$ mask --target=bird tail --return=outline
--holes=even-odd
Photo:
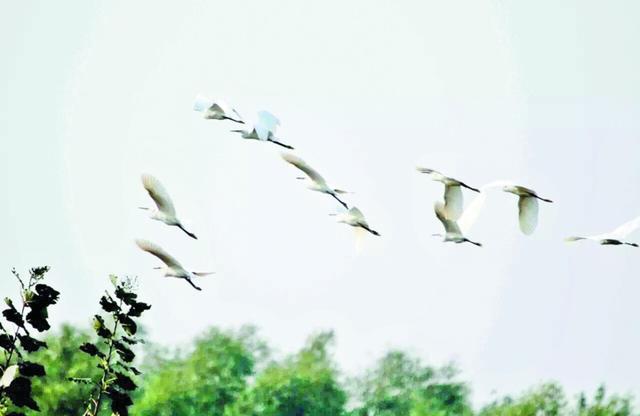
[[[288,149],[293,150],[295,149],[291,146],[275,140],[271,138],[268,138],[267,140],[275,144]]]
[[[184,228],[182,224],[177,224],[177,226],[189,236],[194,239],[197,239],[196,235],[190,232]]]
[[[190,278],[185,278],[186,281],[195,289],[199,291],[203,290],[202,289],[194,284],[191,280]]]
[[[193,274],[200,277],[211,275],[216,273],[214,272],[192,272],[192,274]]]
[[[330,194],[330,195],[338,201],[345,209],[349,209],[348,205],[343,201],[334,193]]]

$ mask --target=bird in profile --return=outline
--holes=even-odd
[[[602,245],[627,245],[635,247],[640,247],[637,243],[626,241],[626,237],[640,227],[640,216],[622,225],[608,233],[590,236],[575,236],[569,237],[564,241],[571,242],[582,240],[590,240],[595,241]]]
[[[137,239],[135,241],[139,248],[153,255],[162,261],[165,265],[165,267],[155,267],[154,269],[164,271],[164,276],[184,279],[195,289],[200,291],[202,289],[194,284],[192,280],[195,276],[201,277],[213,274],[213,272],[188,272],[178,261],[159,246],[147,240]]]
[[[308,179],[310,182],[308,188],[312,190],[330,195],[334,198],[347,210],[349,206],[336,195],[340,194],[344,194],[348,192],[330,187],[321,175],[300,158],[290,153],[282,153],[281,155],[284,160],[302,171],[306,174],[307,178],[303,177],[297,177],[297,179],[304,180]]]
[[[540,197],[535,191],[525,187],[510,183],[503,186],[503,191],[517,195],[519,198],[518,202],[520,230],[526,235],[530,235],[536,230],[538,219],[538,200],[550,203],[554,201]]]
[[[344,212],[329,214],[329,215],[337,217],[337,222],[347,224],[353,227],[359,228],[363,229],[376,236],[380,236],[380,234],[369,226],[362,213],[357,207],[352,207]]]
[[[143,185],[155,203],[157,209],[153,210],[146,207],[138,207],[141,209],[151,211],[150,218],[163,222],[168,225],[175,226],[179,228],[192,238],[197,239],[196,235],[186,230],[177,217],[173,203],[169,195],[164,187],[159,180],[149,174],[143,174],[141,177]]]
[[[447,218],[454,220],[458,220],[463,211],[464,202],[461,187],[466,188],[479,193],[481,191],[468,185],[454,178],[448,177],[437,171],[432,169],[421,167],[415,168],[420,172],[429,175],[432,180],[443,183],[445,186],[444,199],[444,208],[447,214]]]
[[[445,234],[433,234],[433,236],[443,237],[443,242],[453,242],[457,244],[468,242],[477,246],[481,247],[482,244],[468,239],[463,234],[456,220],[448,218],[445,206],[442,202],[439,201],[434,204],[434,210],[437,217],[445,228]]]
[[[280,141],[281,140],[275,137],[275,131],[280,124],[280,121],[274,115],[267,111],[260,111],[258,114],[258,120],[253,125],[252,130],[242,129],[235,129],[230,132],[240,133],[242,139],[253,140],[267,141],[291,150],[295,149],[293,147]]]
[[[194,111],[202,112],[205,119],[225,120],[229,120],[237,123],[244,124],[242,118],[238,112],[222,100],[213,100],[199,94],[196,98],[193,107]],[[232,117],[233,114],[236,118]]]

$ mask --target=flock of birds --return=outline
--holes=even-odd
[[[470,240],[465,236],[477,219],[484,204],[489,190],[499,188],[518,197],[519,228],[525,235],[531,235],[536,229],[538,220],[539,200],[548,203],[554,202],[542,197],[535,191],[510,181],[498,180],[476,189],[461,181],[445,175],[433,169],[418,167],[418,172],[428,175],[432,180],[444,184],[444,202],[438,201],[434,204],[435,215],[444,227],[445,234],[432,234],[443,238],[443,242],[466,243],[482,246],[479,242]],[[331,187],[323,177],[303,160],[292,153],[281,153],[282,159],[306,174],[295,179],[308,181],[308,188],[314,191],[326,194],[338,201],[341,207],[337,213],[329,214],[336,217],[337,221],[366,231],[376,236],[380,236],[379,232],[370,227],[361,211],[355,206],[350,207],[339,196],[349,192]],[[139,207],[150,212],[150,218],[181,229],[189,237],[197,239],[196,235],[185,228],[177,216],[174,205],[167,191],[158,179],[148,174],[142,174],[142,184],[156,205],[155,209]],[[184,279],[195,289],[202,290],[193,283],[194,277],[206,276],[214,273],[188,271],[172,256],[161,247],[147,240],[137,239],[136,243],[140,248],[161,260],[165,266],[156,268],[164,271],[164,276]],[[243,139],[269,142],[290,150],[295,149],[275,136],[275,132],[280,123],[277,117],[266,111],[259,111],[255,122],[251,123],[251,129],[235,129],[230,132],[239,133]],[[237,111],[221,100],[213,100],[198,94],[194,104],[194,110],[202,113],[205,119],[214,120],[225,120],[245,126],[248,125]],[[626,240],[627,236],[640,227],[640,217],[622,225],[611,232],[592,236],[571,236],[566,241],[592,240],[602,245],[628,245],[638,248],[638,244]],[[462,188],[479,194],[465,210]]]

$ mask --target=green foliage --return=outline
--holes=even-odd
[[[271,363],[257,378],[255,383],[237,404],[225,414],[229,416],[296,416],[300,415],[311,416],[342,415],[348,397],[338,381],[338,374],[335,366],[328,351],[334,340],[333,332],[319,334],[310,338],[306,346],[299,352],[281,362]]]
[[[37,352],[32,356],[36,361],[44,365],[47,370],[47,376],[33,381],[33,395],[37,398],[42,414],[49,415],[81,416],[86,406],[86,399],[91,392],[93,385],[91,379],[97,379],[102,375],[100,371],[90,359],[78,349],[78,345],[94,340],[88,331],[81,330],[65,324],[57,333],[46,338],[48,348]],[[82,377],[90,377],[83,383],[70,383],[69,378],[79,378]]]
[[[154,367],[153,373],[148,376],[141,393],[132,412],[140,416],[170,416],[223,415],[226,408],[237,400],[241,393],[245,391],[248,377],[253,375],[257,357],[264,353],[264,345],[256,339],[254,328],[245,327],[236,333],[211,329],[203,336],[196,340],[193,350],[186,352],[178,352],[169,358],[161,354],[152,358],[146,368]]]
[[[104,317],[100,315],[94,315],[93,328],[98,338],[97,342],[84,341],[77,349],[97,361],[97,366],[101,371],[101,375],[93,375],[88,373],[81,377],[70,376],[69,380],[81,386],[94,384],[95,388],[91,394],[84,416],[96,416],[103,410],[102,403],[104,396],[109,399],[111,412],[116,415],[125,416],[129,415],[129,408],[133,403],[130,395],[137,387],[132,378],[141,373],[129,364],[135,359],[135,354],[127,345],[136,345],[139,341],[135,338],[131,338],[137,333],[137,325],[133,318],[138,317],[146,310],[150,309],[150,305],[138,301],[131,280],[120,281],[112,276],[111,280],[115,287],[114,293],[116,300],[108,291],[100,300],[100,305],[103,311],[110,317],[113,324],[108,326]]]
[[[418,416],[471,415],[471,411],[468,398],[468,390],[465,384],[454,380],[458,372],[452,365],[437,369],[423,365],[419,359],[412,357],[401,351],[391,351],[380,359],[376,367],[354,383],[358,402],[362,403],[351,413],[355,415],[380,416]]]
[[[29,279],[25,282],[15,270],[11,270],[20,285],[21,305],[19,310],[10,298],[5,298],[6,307],[1,313],[7,322],[5,326],[0,322],[0,347],[4,353],[4,362],[0,363],[0,415],[24,415],[27,408],[38,412],[40,408],[33,397],[33,384],[37,379],[46,375],[45,366],[39,363],[37,357],[33,353],[47,347],[46,343],[31,336],[31,330],[42,332],[50,328],[48,321],[48,308],[58,302],[59,292],[41,282],[49,270],[49,267],[40,267],[29,270]],[[11,330],[6,328],[14,326]],[[26,355],[30,354],[29,360]]]

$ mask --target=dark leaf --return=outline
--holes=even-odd
[[[135,355],[132,350],[130,350],[123,342],[113,340],[113,345],[119,355],[123,361],[128,362],[132,362],[135,357]]]
[[[18,337],[20,341],[21,346],[28,352],[34,352],[42,348],[46,348],[48,345],[44,342],[36,339],[28,335],[20,335],[19,333]]]
[[[119,372],[115,373],[116,378],[114,382],[115,384],[124,390],[129,391],[135,390],[137,386],[136,385],[131,378],[126,375]]]
[[[30,310],[26,317],[28,323],[41,332],[50,328],[48,321],[47,323],[48,313],[47,308],[56,303],[59,297],[59,292],[47,285],[43,284],[36,284],[35,289],[36,293],[31,294],[27,303]]]
[[[100,304],[102,308],[104,311],[109,313],[114,312],[120,312],[120,308],[118,304],[109,296],[107,295],[103,295],[100,300]]]
[[[21,315],[15,308],[12,304],[9,308],[5,309],[2,313],[5,318],[9,321],[20,327],[24,327],[24,321]]]
[[[20,374],[27,377],[42,376],[46,375],[45,368],[40,364],[27,361],[24,361],[18,364]]]
[[[110,330],[106,328],[104,320],[100,315],[95,315],[94,317],[93,326],[98,336],[99,336],[103,338],[111,338],[112,334]]]
[[[127,314],[128,316],[133,317],[140,317],[143,312],[150,309],[151,305],[141,302],[133,302],[130,306],[130,308]]]
[[[88,378],[68,377],[67,380],[74,383],[81,384],[89,385],[94,384],[93,380],[89,378]]]
[[[28,378],[22,377],[17,377],[4,391],[6,394],[17,407],[28,407],[39,412],[39,408],[38,406],[31,396],[31,382]]]
[[[138,344],[139,340],[137,340],[137,339],[124,336],[121,337],[122,341],[123,341],[130,345],[134,345]]]
[[[128,291],[121,285],[116,288],[115,293],[116,297],[121,300],[126,304],[130,306],[134,303],[137,298],[137,296],[135,293]]]
[[[13,337],[7,334],[3,333],[4,334],[0,334],[0,347],[7,351],[11,350],[13,347],[14,342],[13,341]]]
[[[41,280],[44,276],[45,273],[49,271],[49,267],[47,266],[40,266],[42,267],[38,267],[30,269],[30,273],[32,278],[37,280]]]
[[[33,327],[40,332],[50,329],[50,325],[47,321],[48,313],[46,308],[35,307],[31,307],[29,312],[27,313],[26,318],[27,322]]]
[[[97,356],[101,358],[105,358],[105,354],[101,352],[95,344],[89,343],[87,342],[80,345],[79,349],[87,354],[91,355],[92,356]]]
[[[111,410],[121,416],[128,416],[128,407],[134,404],[128,394],[120,391],[116,386],[112,385],[107,389],[106,393],[111,400]]]
[[[125,331],[130,335],[134,335],[137,331],[137,326],[135,322],[128,316],[124,314],[118,314],[118,319],[122,326]]]

